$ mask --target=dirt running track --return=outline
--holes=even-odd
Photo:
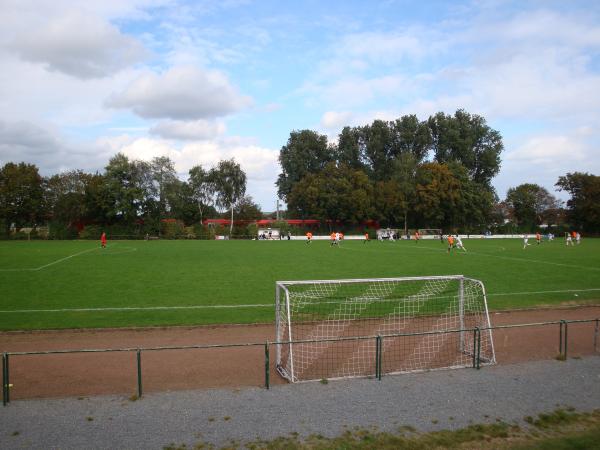
[[[14,355],[10,357],[11,399],[46,397],[87,396],[102,394],[122,394],[128,396],[135,394],[137,387],[137,371],[136,352],[125,352],[33,355],[29,356]],[[89,349],[153,347],[260,342],[274,339],[274,325],[260,325],[239,326],[183,327],[143,329],[66,331],[10,332],[0,333],[0,352],[42,351],[72,349]],[[234,348],[146,351],[142,352],[143,393],[161,391],[221,387],[264,386],[265,369],[264,346]],[[494,330],[494,340],[497,362],[503,364],[554,358],[558,355],[559,325],[541,326]],[[600,318],[600,306],[548,309],[491,313],[492,326],[562,320],[591,319]],[[594,354],[594,323],[568,325],[568,352],[570,358]],[[271,347],[270,383],[279,384],[286,382],[274,371],[275,349]]]

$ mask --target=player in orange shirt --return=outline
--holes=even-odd
[[[415,238],[416,243],[418,243],[420,238],[420,235],[418,231],[415,231],[414,236],[414,240]]]
[[[313,235],[312,234],[311,232],[307,232],[306,234],[307,240],[306,244],[310,244],[312,240]]]
[[[106,248],[107,242],[106,234],[104,231],[101,235],[101,246],[102,248]]]
[[[541,234],[538,232],[536,232],[536,241],[538,245],[541,243]]]
[[[454,245],[454,237],[452,235],[448,235],[448,252],[449,254]]]
[[[363,243],[366,243],[370,241],[370,239],[368,231],[364,233],[364,239]]]

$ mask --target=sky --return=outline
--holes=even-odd
[[[596,1],[485,1],[386,0],[378,1],[225,0],[215,1],[151,0],[0,0],[0,164],[23,161],[37,165],[44,176],[75,169],[101,173],[111,157],[120,151],[132,159],[149,160],[158,155],[171,157],[182,180],[192,166],[212,167],[221,159],[235,158],[248,176],[247,192],[266,212],[275,210],[279,152],[293,130],[311,129],[326,135],[333,143],[344,126],[366,125],[376,119],[391,120],[414,113],[422,120],[440,111],[452,115],[458,108],[485,117],[489,126],[502,134],[505,146],[500,173],[493,183],[501,200],[509,188],[524,183],[538,183],[563,200],[568,197],[553,188],[559,176],[578,170],[600,175],[600,3]]]

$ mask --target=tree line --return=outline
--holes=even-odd
[[[287,203],[286,219],[319,219],[322,223],[358,229],[367,221],[377,220],[382,227],[405,228],[440,228],[447,232],[481,233],[488,230],[498,232],[532,232],[543,224],[570,227],[595,234],[600,228],[600,176],[577,172],[559,177],[555,188],[570,195],[565,205],[540,185],[525,183],[509,189],[504,200],[500,202],[491,182],[500,170],[503,142],[499,132],[489,127],[483,117],[459,110],[453,115],[438,113],[421,122],[415,115],[405,115],[394,121],[375,120],[369,125],[343,128],[336,142],[329,142],[326,136],[311,130],[292,131],[279,156],[281,171],[276,182],[279,197]],[[260,208],[246,192],[246,174],[234,160],[223,160],[210,170],[198,165],[189,170],[186,181],[178,178],[173,161],[166,157],[156,157],[150,161],[132,160],[120,153],[111,158],[102,172],[91,173],[73,170],[43,178],[34,164],[7,162],[0,170],[0,235],[7,237],[10,231],[49,224],[54,238],[76,237],[84,225],[93,234],[107,227],[113,234],[134,235],[162,233],[173,221],[185,225],[197,225],[207,218],[221,217],[231,219],[228,233],[233,234],[233,219],[255,220],[265,217]]]
[[[166,157],[157,157],[149,161],[132,160],[120,153],[112,157],[102,173],[86,173],[81,170],[74,170],[42,178],[36,165],[23,163],[7,163],[0,170],[0,223],[3,234],[8,235],[11,230],[50,224],[50,229],[56,238],[73,237],[84,225],[111,229],[114,234],[159,234],[167,219],[174,219],[188,225],[201,222],[205,217],[226,214],[232,217],[235,211],[259,219],[262,214],[250,197],[245,196],[247,176],[235,160],[224,160],[208,171],[198,164],[190,170],[187,180],[183,181],[178,178],[173,161]]]
[[[375,120],[369,125],[343,128],[336,142],[329,142],[326,136],[311,130],[293,131],[280,151],[279,160],[282,170],[276,183],[279,197],[287,202],[289,216],[359,224],[371,219],[379,221],[383,226],[407,228],[431,228],[476,233],[492,230],[503,232],[526,232],[535,230],[540,224],[559,225],[568,223],[582,230],[597,231],[600,226],[595,205],[600,205],[598,190],[599,178],[591,174],[573,173],[559,178],[556,187],[572,195],[566,207],[543,187],[527,183],[510,189],[505,200],[501,202],[491,183],[500,170],[503,142],[499,132],[489,127],[483,117],[459,109],[453,116],[440,112],[420,122],[415,115],[405,115],[394,121]]]

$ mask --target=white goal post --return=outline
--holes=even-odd
[[[473,364],[475,327],[480,328],[480,360],[482,365],[495,364],[495,356],[484,284],[480,281],[459,275],[445,276],[330,280],[276,281],[276,340],[282,344],[276,345],[276,366],[279,373],[291,382],[352,377],[372,376],[376,374],[375,362],[377,349],[374,336],[382,336],[380,345],[381,373],[389,374],[448,368],[468,367]]]
[[[439,237],[440,234],[442,234],[442,230],[440,229],[418,229],[419,234],[422,236],[434,236],[435,238]]]

